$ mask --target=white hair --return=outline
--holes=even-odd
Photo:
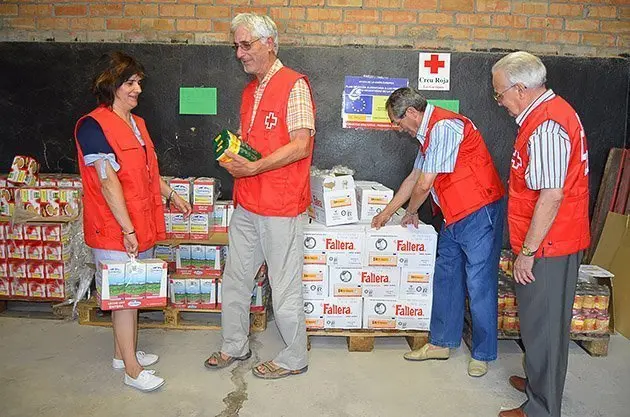
[[[499,71],[503,71],[507,78],[510,84],[515,84],[520,83],[529,88],[535,88],[542,87],[546,81],[546,68],[540,59],[534,55],[524,51],[517,51],[507,55],[494,64],[492,71],[493,74]]]
[[[231,32],[233,35],[239,27],[244,27],[255,37],[271,39],[273,40],[274,48],[274,52],[278,54],[278,33],[277,26],[271,18],[265,15],[260,15],[253,13],[241,13],[234,17],[231,23]]]

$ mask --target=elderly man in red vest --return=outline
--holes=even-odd
[[[468,118],[432,105],[414,88],[400,88],[392,93],[385,104],[391,121],[418,141],[419,149],[413,170],[403,182],[390,203],[372,222],[373,227],[379,228],[389,220],[394,212],[410,199],[402,224],[418,224],[418,209],[430,193],[444,215],[445,223],[440,230],[433,286],[434,290],[430,329],[430,342],[420,349],[405,354],[405,359],[415,361],[435,359],[449,359],[450,349],[460,346],[464,319],[466,291],[469,296],[473,330],[472,350],[467,372],[470,376],[479,377],[487,374],[487,362],[495,360],[497,355],[497,307],[498,263],[501,246],[504,215],[503,201],[504,189],[481,134]]]
[[[246,73],[253,75],[253,80],[244,88],[240,111],[242,140],[261,152],[262,158],[254,163],[230,153],[232,161],[220,163],[235,179],[233,196],[236,207],[229,226],[229,253],[223,277],[222,296],[222,347],[204,363],[208,368],[223,368],[238,360],[245,360],[251,356],[248,339],[250,301],[256,273],[263,261],[267,262],[272,295],[274,316],[286,347],[272,360],[261,363],[252,370],[255,376],[267,379],[275,379],[307,372],[307,344],[301,278],[303,259],[302,247],[303,235],[300,214],[304,213],[310,202],[310,188],[309,179],[315,130],[314,123],[315,110],[310,85],[306,76],[284,66],[277,57],[278,47],[278,33],[275,23],[267,16],[245,13],[235,16],[231,25],[236,56],[241,62]]]
[[[492,67],[492,80],[495,100],[515,119],[519,127],[511,162],[508,198],[508,220],[511,247],[518,256],[513,267],[519,308],[521,335],[525,350],[525,369],[527,380],[513,375],[509,381],[514,388],[527,394],[527,400],[521,407],[501,412],[500,417],[527,417],[560,416],[563,391],[566,376],[571,313],[582,252],[590,243],[589,220],[588,152],[585,134],[577,113],[567,102],[545,86],[547,69],[538,57],[519,50],[504,57]]]

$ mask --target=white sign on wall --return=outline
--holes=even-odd
[[[419,52],[419,65],[418,88],[420,90],[425,90],[450,91],[450,65],[451,53]]]

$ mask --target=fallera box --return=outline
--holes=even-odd
[[[194,278],[186,280],[186,292],[187,306],[192,306],[190,305],[196,306],[200,304],[202,300],[201,299],[201,294],[200,283],[199,279]]]
[[[185,308],[187,303],[186,290],[186,279],[170,279],[170,295],[171,303],[175,306],[181,308]]]
[[[324,327],[323,299],[316,300],[304,300],[304,308],[306,327],[308,329],[323,329]]]
[[[363,253],[364,244],[365,230],[364,226],[354,225],[346,226],[328,227],[306,220],[304,226],[304,264],[326,264],[330,266],[347,267],[361,267],[363,263]]]
[[[351,175],[314,175],[312,174],[310,178],[311,192],[311,209],[309,213],[315,220],[328,226],[347,224],[358,222],[356,194],[354,180]]]
[[[171,213],[170,220],[171,218],[171,237],[174,239],[190,239],[190,217],[185,218],[183,213]]]
[[[400,269],[395,267],[363,267],[361,271],[362,295],[366,298],[393,299],[397,299],[399,294],[400,274]]]
[[[415,300],[409,299],[407,300],[400,300],[396,303],[395,310],[397,322],[396,328],[400,330],[429,330],[431,314],[431,300]]]
[[[395,216],[396,220],[387,224],[379,230],[367,228],[366,233],[366,257],[365,262],[366,266],[374,266],[420,268],[433,268],[435,263],[437,239],[437,234],[432,226],[421,224],[416,228],[412,226],[401,227],[399,218]]]
[[[362,297],[361,273],[361,269],[355,268],[329,267],[329,293],[330,297]]]
[[[393,198],[394,191],[377,182],[367,181],[356,181],[357,202],[359,214],[359,218],[362,223],[367,223],[371,222],[372,218],[381,212]]]
[[[359,297],[357,298],[338,298],[328,298],[323,301],[324,325],[326,329],[360,329],[362,326],[362,313],[363,299]]]
[[[363,313],[363,328],[370,329],[396,329],[397,324],[396,311],[397,300],[387,299],[367,298],[364,300]]]
[[[432,295],[432,288],[433,268],[400,268],[401,274],[399,298],[402,299],[431,299]]]
[[[303,298],[306,300],[310,300],[323,299],[329,297],[329,290],[328,267],[324,265],[304,265],[303,268],[302,278],[303,292]]]
[[[205,309],[214,309],[216,305],[216,279],[208,279],[204,278],[199,280],[200,286],[200,297],[201,301],[198,307]]]
[[[167,263],[160,259],[149,259],[137,261],[144,265],[146,269],[145,288],[144,297],[149,300],[162,299],[164,303],[166,302],[167,292],[167,280],[168,268]]]
[[[190,238],[197,240],[208,240],[210,233],[210,227],[209,216],[212,216],[212,214],[204,213],[192,213],[190,216]]]
[[[208,213],[213,211],[214,204],[217,198],[218,191],[217,182],[214,178],[200,177],[193,180],[193,196],[192,207],[194,212],[199,213]]]

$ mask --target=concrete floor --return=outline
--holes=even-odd
[[[167,381],[166,385],[155,393],[144,394],[122,385],[122,374],[111,369],[111,329],[83,326],[71,322],[3,317],[0,322],[0,415],[6,417],[49,416],[156,416],[285,417],[496,416],[501,407],[510,408],[518,406],[525,397],[507,385],[507,377],[520,371],[521,351],[514,341],[499,341],[499,357],[486,377],[474,380],[466,375],[468,352],[466,348],[459,348],[448,362],[408,363],[400,357],[408,348],[403,338],[378,339],[373,353],[348,353],[344,338],[318,337],[313,340],[308,374],[273,382],[258,380],[250,374],[253,358],[235,370],[209,371],[201,363],[220,343],[220,332],[141,330],[139,348],[162,355],[155,367]],[[565,392],[563,417],[603,416],[610,417],[628,417],[630,412],[630,341],[620,336],[613,336],[608,358],[592,358],[575,344],[571,344],[569,370]],[[257,336],[252,346],[256,357],[271,359],[280,345],[276,326],[271,322],[267,331]]]

